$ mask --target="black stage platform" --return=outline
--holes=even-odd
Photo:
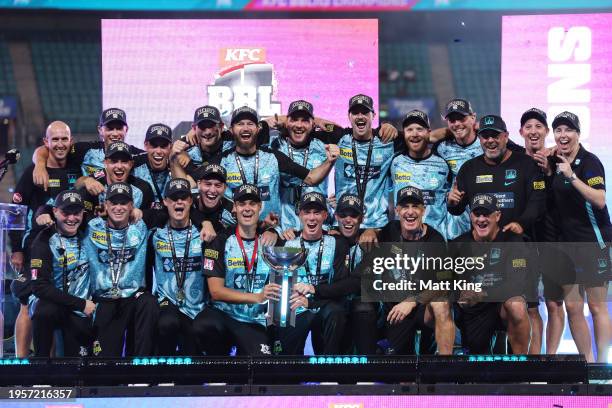
[[[567,355],[545,356],[361,356],[248,358],[244,357],[211,358],[193,357],[162,357],[111,359],[85,358],[59,359],[0,359],[0,397],[11,387],[23,387],[44,386],[73,388],[75,398],[194,396],[385,395],[521,395],[612,396],[612,365],[598,364],[587,364],[582,356]]]

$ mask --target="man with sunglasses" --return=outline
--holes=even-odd
[[[285,247],[301,248],[308,251],[307,259],[304,265],[297,270],[298,278],[290,301],[291,309],[296,311],[296,327],[276,327],[275,353],[289,355],[302,355],[309,330],[319,327],[323,342],[320,349],[314,351],[318,354],[340,354],[340,347],[346,323],[345,297],[353,292],[358,292],[358,287],[351,289],[346,262],[348,251],[348,241],[343,237],[324,234],[323,225],[328,216],[326,198],[321,192],[312,191],[303,195],[300,201],[299,213],[302,229],[298,237],[285,243]]]
[[[114,142],[107,149],[104,161],[104,169],[98,171],[91,176],[83,176],[76,182],[76,187],[81,190],[84,200],[86,212],[92,213],[100,205],[105,202],[106,186],[111,184],[120,182],[127,183],[132,187],[133,201],[134,207],[143,210],[150,209],[154,200],[153,196],[153,192],[149,184],[145,181],[131,174],[134,162],[129,145],[122,142]]]
[[[84,250],[89,261],[93,298],[98,304],[94,320],[95,339],[93,347],[93,355],[105,357],[120,357],[124,348],[124,334],[126,334],[126,354],[144,356],[153,354],[158,314],[157,301],[147,290],[151,283],[145,269],[147,254],[148,228],[153,227],[152,221],[147,224],[142,220],[130,225],[130,216],[134,207],[132,187],[124,182],[117,182],[109,185],[106,190],[104,206],[107,218],[96,217],[89,222],[84,245]]]
[[[527,274],[531,266],[527,254],[527,249],[521,236],[509,229],[503,230],[499,222],[502,217],[501,205],[493,194],[476,193],[470,201],[470,214],[472,230],[457,238],[453,247],[459,256],[482,260],[482,267],[476,268],[456,276],[470,283],[480,283],[481,287],[477,290],[466,287],[458,292],[459,298],[454,307],[455,322],[461,333],[462,345],[472,354],[490,354],[492,350],[493,336],[497,330],[507,330],[509,343],[514,354],[524,354],[528,352],[530,340],[530,324],[525,298]]]
[[[73,163],[81,166],[82,174],[88,176],[93,175],[95,172],[104,168],[105,153],[111,143],[124,141],[128,131],[126,112],[118,108],[110,108],[105,110],[101,113],[98,128],[100,141],[94,142],[78,142],[73,145],[68,157],[69,163]],[[46,146],[41,146],[36,149],[32,159],[35,164],[33,178],[35,184],[41,186],[46,190],[49,185],[49,176],[45,168],[49,154],[49,152]],[[130,145],[129,147],[131,154],[137,154],[142,153],[142,150]]]
[[[202,244],[198,226],[190,221],[190,210],[193,202],[189,183],[186,179],[176,178],[169,182],[163,202],[168,211],[169,221],[164,227],[155,230],[149,244],[150,253],[155,254],[154,267],[155,284],[153,292],[159,304],[160,312],[158,324],[158,351],[160,355],[175,355],[179,349],[179,355],[195,355],[199,351],[193,329],[194,318],[203,310],[205,303],[205,285],[202,266]]]
[[[64,357],[89,356],[93,338],[92,325],[92,316],[97,306],[91,299],[89,265],[87,256],[83,248],[84,235],[80,229],[83,220],[84,208],[82,198],[76,190],[66,190],[57,195],[53,210],[56,221],[55,226],[43,230],[35,239],[32,246],[32,258],[30,262],[33,292],[38,299],[33,316],[33,337],[36,357],[50,357],[55,329],[61,329],[63,337]]]
[[[154,200],[151,208],[162,209],[167,185],[170,179],[169,159],[172,146],[172,130],[166,124],[157,123],[148,127],[145,136],[144,146],[146,154],[141,154],[134,157],[134,166],[132,170],[134,177],[144,180],[150,185],[154,195]]]
[[[486,193],[495,195],[501,211],[500,225],[503,232],[510,231],[520,235],[529,231],[545,209],[546,197],[544,176],[532,158],[520,152],[514,152],[507,148],[508,136],[506,125],[501,117],[494,115],[485,115],[479,122],[478,136],[484,154],[469,160],[464,163],[458,173],[448,198],[448,211],[454,215],[461,215],[476,194]]]

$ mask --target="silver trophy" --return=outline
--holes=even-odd
[[[293,285],[297,282],[297,269],[306,262],[308,253],[307,249],[288,247],[265,247],[263,250],[263,259],[270,267],[269,282],[277,284],[281,286],[281,297],[279,301],[268,301],[268,308],[266,316],[268,325],[276,325],[280,327],[287,327],[288,323],[291,327],[295,327],[295,323],[296,313],[290,309],[289,301],[293,289]]]

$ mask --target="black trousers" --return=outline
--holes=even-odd
[[[157,344],[158,350],[158,354],[166,356],[177,355],[178,348],[178,355],[195,355],[199,354],[196,336],[193,330],[193,326],[194,320],[180,311],[178,307],[166,299],[160,303],[160,308],[158,324],[158,339]]]
[[[320,308],[319,312],[306,311],[296,317],[296,327],[275,328],[275,345],[279,354],[284,355],[303,355],[305,343],[309,331],[312,331],[313,348],[316,355],[321,355],[340,354],[342,341],[347,323],[347,311],[345,301],[330,301]]]
[[[421,336],[419,346],[419,354],[426,354],[430,353],[433,347],[434,339],[434,333],[432,329],[427,326],[424,321],[426,306],[422,304],[418,304],[401,322],[391,325],[386,322],[386,329],[387,337],[390,347],[389,352],[394,354],[409,355],[417,354],[416,351],[415,335],[417,330],[421,330]]]
[[[267,331],[265,327],[256,323],[248,323],[239,321],[233,318],[229,315],[213,307],[206,307],[203,311],[199,313],[194,321],[193,328],[200,345],[208,355],[228,355],[232,345],[237,345],[237,355],[270,355],[271,353]]]
[[[462,307],[457,304],[454,305],[455,321],[461,333],[462,346],[468,349],[469,354],[490,354],[492,351],[492,342],[496,331],[505,330],[503,322],[500,315],[503,303],[499,302],[491,303],[486,303],[482,302],[471,306]]]
[[[118,357],[122,356],[125,343],[125,355],[145,356],[152,355],[155,348],[155,339],[159,309],[156,299],[148,292],[139,292],[132,296],[115,300],[107,299],[96,299],[99,303],[96,310],[94,322],[95,335],[94,348],[94,355],[104,357]]]
[[[54,332],[56,329],[60,329],[62,333],[64,345],[64,357],[76,357],[82,355],[91,355],[91,347],[93,339],[93,330],[91,318],[81,317],[77,315],[67,307],[41,299],[39,299],[33,316],[33,338],[35,354],[36,357],[49,357],[53,342]]]
[[[379,310],[379,303],[371,302],[362,302],[360,297],[351,300],[349,306],[348,327],[347,332],[351,335],[345,337],[349,340],[343,348],[350,354],[359,354],[372,355],[376,354],[378,341],[380,336],[380,332],[378,328]]]

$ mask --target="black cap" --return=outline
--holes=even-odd
[[[472,108],[470,102],[464,99],[459,98],[455,98],[450,100],[446,105],[445,111],[444,118],[447,118],[450,114],[454,113],[458,113],[464,116],[466,116],[474,113]]]
[[[166,192],[165,197],[171,198],[180,197],[187,197],[191,196],[191,190],[190,183],[186,179],[180,178],[173,178],[169,183]]]
[[[196,125],[204,121],[209,121],[217,124],[221,123],[221,115],[219,109],[213,106],[208,105],[197,108],[196,111],[195,109],[193,123]]]
[[[479,123],[478,136],[486,131],[490,130],[494,131],[498,133],[507,132],[507,128],[505,123],[501,117],[496,115],[486,115],[480,119]]]
[[[111,122],[115,121],[119,121],[126,125],[127,125],[127,118],[126,113],[122,109],[116,108],[110,108],[105,110],[104,110],[100,116],[99,123],[100,126],[103,126]]]
[[[311,103],[304,100],[298,100],[290,103],[287,116],[291,116],[296,113],[304,113],[313,118],[314,118],[314,111],[313,106]]]
[[[362,106],[368,109],[369,111],[374,112],[373,103],[373,99],[370,97],[366,95],[362,94],[360,94],[353,96],[349,101],[349,111],[355,107],[360,106]]]
[[[418,204],[424,204],[424,200],[422,191],[416,187],[412,186],[405,186],[398,191],[396,198],[396,205],[402,205],[410,202]]]
[[[259,119],[257,111],[247,106],[243,106],[234,110],[231,117],[231,125],[243,119],[251,119],[253,122],[258,123]]]
[[[343,211],[350,210],[355,212],[359,215],[363,215],[363,204],[361,199],[357,195],[349,193],[345,193],[339,198],[336,208],[336,213],[345,212]]]
[[[488,214],[499,210],[498,205],[497,199],[494,194],[481,193],[483,194],[478,194],[474,196],[472,200],[470,205],[470,209],[472,212],[478,209],[482,209],[486,210]]]
[[[72,209],[76,210],[80,210],[84,209],[84,205],[82,197],[79,191],[75,190],[66,190],[61,192],[57,195],[53,206],[62,210]]]
[[[115,142],[110,144],[106,151],[105,158],[109,158],[113,157],[124,156],[130,160],[134,160],[130,150],[130,146],[123,142]]]
[[[157,123],[149,126],[146,132],[145,141],[148,141],[156,139],[161,139],[169,141],[167,142],[172,142],[172,130],[166,124]]]
[[[314,207],[323,210],[327,210],[326,199],[324,195],[318,192],[313,191],[302,195],[299,206],[299,210],[304,210],[307,208]]]
[[[520,126],[523,127],[526,122],[531,119],[536,119],[547,127],[548,127],[547,120],[547,116],[545,112],[537,108],[531,108],[524,112],[521,117],[520,122]]]
[[[250,199],[261,203],[261,198],[259,188],[252,184],[243,184],[234,191],[233,195],[233,199],[235,202],[242,201]]]
[[[132,189],[130,185],[126,183],[122,182],[117,182],[107,186],[106,193],[106,201],[110,200],[116,197],[124,197],[132,201],[133,201]]]
[[[408,112],[402,123],[402,127],[406,128],[405,127],[413,123],[417,123],[426,128],[430,130],[430,121],[427,114],[425,112],[418,110],[413,110]]]
[[[578,116],[573,113],[568,111],[564,111],[555,117],[552,123],[552,128],[554,129],[560,125],[564,124],[577,131],[580,132],[580,122]]]
[[[224,183],[225,183],[227,178],[227,174],[225,168],[217,164],[210,163],[205,165],[204,165],[197,168],[192,175],[196,181],[204,179],[217,179]]]

